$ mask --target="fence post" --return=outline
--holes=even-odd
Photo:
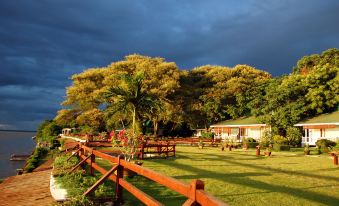
[[[196,206],[201,205],[195,200],[197,199],[196,197],[197,193],[196,195],[196,190],[204,190],[204,182],[198,179],[191,181],[190,187],[189,198],[183,205],[188,206]]]
[[[141,146],[141,155],[140,159],[143,160],[144,158],[144,149],[145,143],[142,143]]]
[[[176,156],[175,152],[176,154],[176,148],[175,150],[176,144],[174,142],[173,149],[174,153],[173,151],[174,155],[174,158]]]
[[[166,149],[166,156],[168,159],[169,155],[169,142],[167,142]]]
[[[94,168],[92,167],[92,163],[95,163],[95,155],[92,153],[94,152],[92,152],[90,160],[91,160],[90,163],[90,172],[91,176],[94,176]]]
[[[79,151],[79,157],[81,157],[82,156],[84,151],[83,152],[82,143],[79,143],[79,147],[81,148]]]
[[[124,168],[120,163],[122,158],[120,157],[122,156],[119,156],[118,163],[117,176],[116,183],[115,200],[115,204],[113,205],[119,205],[123,204],[123,195],[122,197],[123,192],[123,188],[120,184],[119,182],[121,178],[122,180],[123,178],[123,174]]]

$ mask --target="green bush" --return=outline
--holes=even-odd
[[[67,195],[71,200],[63,203],[63,205],[73,205],[71,206],[78,205],[80,206],[85,205],[91,205],[94,203],[89,201],[89,200],[83,197],[83,193],[101,178],[103,176],[99,173],[97,173],[93,176],[89,175],[86,171],[80,168],[77,170],[71,173],[67,172],[79,161],[76,157],[71,157],[71,159],[67,160],[71,155],[62,155],[55,158],[53,173],[55,177],[57,183],[61,185],[61,187],[67,189]],[[94,199],[99,198],[97,199],[111,197],[114,195],[114,189],[115,183],[111,181],[106,181],[98,187],[93,194],[94,194]],[[57,172],[59,175],[55,175]]]
[[[290,146],[288,145],[283,145],[275,143],[274,145],[273,143],[273,150],[276,151],[290,151]]]
[[[250,138],[245,138],[244,142],[246,143],[253,142],[257,142],[254,138],[248,137]]]
[[[267,130],[265,130],[263,135],[260,139],[260,145],[264,147],[266,147],[273,143],[273,140],[271,131]]]
[[[46,120],[40,124],[37,130],[37,135],[36,133],[37,141],[39,142],[46,141],[52,143],[54,139],[56,139],[59,134],[61,133],[61,129],[63,129],[53,120]]]
[[[286,136],[288,145],[299,145],[301,142],[302,135],[299,128],[294,127],[291,127],[287,128],[286,132]]]
[[[214,137],[214,133],[210,132],[201,132],[201,137],[207,139],[212,139]]]
[[[42,158],[48,153],[48,150],[44,148],[38,147],[34,150],[34,152],[33,153],[26,162],[28,162],[27,163],[24,168],[24,171],[27,172],[32,172],[35,168],[39,166],[39,162],[40,163]]]
[[[274,135],[273,138],[274,144],[282,145],[286,145],[288,142],[288,140],[284,137],[280,135]]]
[[[257,145],[258,147],[259,143],[257,142],[251,142],[247,143],[249,148],[256,148]]]
[[[69,159],[70,155],[63,155],[55,158],[54,165],[53,174],[54,176],[63,175],[67,174],[69,170],[79,162],[77,157],[74,156],[72,157],[68,160],[68,157]]]
[[[335,147],[336,146],[336,142],[329,140],[325,139],[321,139],[317,141],[316,144],[319,148],[331,147]]]

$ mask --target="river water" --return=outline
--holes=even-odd
[[[35,142],[36,141],[32,140],[32,136],[35,136],[35,132],[14,132],[0,131],[0,180],[9,176],[16,175],[16,169],[18,168],[22,168],[25,162],[26,161],[11,161],[9,160],[11,155],[14,154],[30,154],[33,150],[35,147]]]

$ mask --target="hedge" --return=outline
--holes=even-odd
[[[288,145],[274,144],[273,145],[273,150],[276,151],[290,151],[290,146]]]

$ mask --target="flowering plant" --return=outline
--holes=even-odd
[[[126,161],[130,161],[134,159],[137,152],[138,147],[142,142],[142,138],[135,135],[133,131],[123,129],[114,137],[112,139],[112,146],[116,148],[123,154],[124,158]]]

